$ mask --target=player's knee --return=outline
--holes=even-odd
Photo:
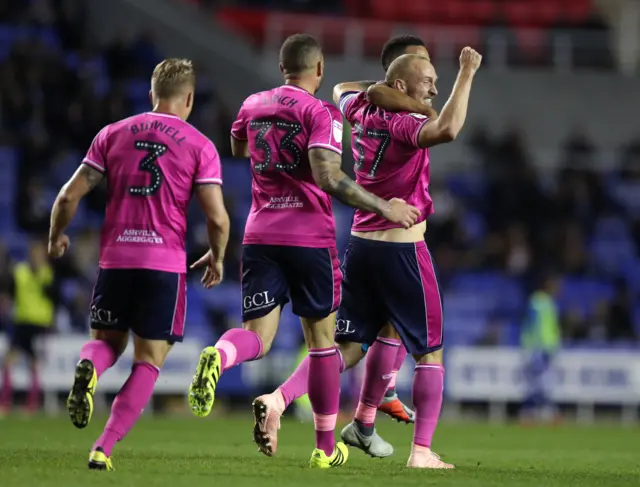
[[[366,354],[363,350],[362,344],[358,343],[350,342],[339,343],[338,345],[347,369],[351,368],[358,364]]]
[[[266,355],[270,350],[274,340],[277,329],[277,327],[274,329],[268,326],[264,326],[257,323],[258,319],[253,321],[243,323],[243,328],[250,331],[254,332],[260,339],[262,343],[262,356]]]
[[[335,345],[334,337],[335,327],[335,318],[332,314],[332,316],[320,319],[305,318],[301,319],[306,343],[309,348],[328,348]]]
[[[165,360],[172,346],[169,342],[162,340],[149,340],[143,339],[134,335],[134,362],[146,362],[158,368],[162,368]]]
[[[261,317],[243,322],[243,328],[253,332],[258,335],[262,343],[263,356],[269,352],[278,329],[280,317],[281,307],[277,306],[266,315]]]
[[[102,341],[108,344],[117,356],[118,357],[122,355],[126,349],[129,337],[128,332],[109,330],[92,330],[91,334],[93,339]]]
[[[414,356],[416,363],[421,364],[438,364],[443,365],[443,349],[441,348],[436,351],[419,356],[414,354]]]
[[[400,339],[400,337],[391,323],[388,323],[381,329],[378,335],[379,336],[383,338],[398,339]]]

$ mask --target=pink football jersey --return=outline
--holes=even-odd
[[[304,89],[291,85],[285,85],[271,90],[254,94],[245,100],[233,125],[232,136],[237,139],[248,141],[253,176],[252,185],[252,205],[245,227],[244,243],[310,247],[333,247],[335,243],[335,223],[333,218],[331,197],[319,188],[313,180],[307,152],[315,147],[342,153],[342,117],[336,107],[318,99]]]
[[[180,273],[186,272],[186,258],[185,241],[187,225],[187,209],[195,184],[222,184],[220,159],[213,143],[191,125],[176,116],[149,111],[106,126],[95,137],[83,162],[106,175],[108,187],[108,197],[105,220],[102,228],[100,266],[105,269],[120,268],[138,268]]]
[[[433,211],[432,200],[428,192],[430,177],[430,162],[428,149],[421,149],[418,145],[418,137],[421,129],[429,119],[423,115],[405,112],[399,113],[387,112],[369,103],[366,93],[344,93],[340,101],[340,108],[353,128],[352,133],[352,142],[355,165],[356,181],[368,191],[386,200],[393,198],[400,198],[421,210],[421,216],[417,223],[424,221]],[[401,225],[392,223],[375,214],[356,210],[352,227],[354,231],[374,231],[401,227]]]

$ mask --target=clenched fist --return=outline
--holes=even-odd
[[[477,71],[481,64],[482,60],[482,55],[477,52],[477,51],[470,47],[465,47],[462,51],[459,60],[461,69],[469,69],[473,71],[473,72]]]

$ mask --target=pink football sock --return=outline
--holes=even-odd
[[[418,364],[415,369],[413,383],[412,400],[415,412],[414,444],[425,447],[430,448],[432,439],[434,433],[438,422],[443,400],[444,368],[441,364]]]
[[[261,357],[263,352],[263,346],[262,341],[258,334],[252,331],[240,328],[235,328],[225,332],[215,345],[221,356],[223,371],[247,361],[255,360]]]
[[[335,443],[334,433],[339,407],[340,383],[340,359],[335,347],[323,349],[309,349],[308,395],[312,406],[316,436],[316,448],[323,450],[328,456],[333,454]]]
[[[307,355],[298,366],[291,376],[278,388],[280,391],[283,397],[285,405],[285,409],[294,401],[308,392],[309,357]],[[345,370],[345,363],[339,349],[336,349],[340,360],[340,374]]]
[[[114,444],[123,439],[132,428],[138,420],[144,408],[148,403],[152,395],[155,384],[159,374],[159,369],[147,362],[136,362],[133,366],[131,374],[117,395],[112,405],[111,412],[103,433],[94,444],[93,450],[101,446],[106,456],[110,456]]]
[[[109,368],[114,365],[117,359],[116,353],[108,343],[100,340],[93,340],[84,344],[80,352],[80,360],[88,360],[92,362],[98,378]]]
[[[397,352],[396,359],[391,373],[392,375],[391,379],[388,386],[388,389],[392,390],[396,388],[396,383],[397,375],[403,364],[407,355],[407,350],[401,342]]]
[[[365,365],[365,369],[363,382],[358,404],[355,415],[355,419],[367,427],[372,427],[374,423],[377,409],[385,394],[391,377],[391,372],[396,360],[398,347],[400,346],[400,340],[385,338],[378,338],[368,350]]]

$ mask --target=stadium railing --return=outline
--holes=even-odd
[[[573,28],[560,31],[549,26],[508,28],[486,26],[423,24],[402,24],[392,21],[371,19],[325,16],[229,8],[223,8],[216,12],[218,20],[234,28],[245,35],[256,46],[270,51],[277,50],[286,36],[302,31],[310,33],[318,37],[327,53],[358,61],[364,58],[378,57],[381,47],[388,38],[404,31],[420,36],[428,45],[434,59],[439,63],[455,60],[460,49],[467,45],[482,46],[485,56],[485,65],[496,68],[503,68],[508,66],[551,67],[560,72],[571,71],[582,68],[594,68],[613,69],[612,53],[614,48],[610,41],[610,31]],[[631,71],[626,70],[627,74],[632,74],[637,68],[640,48],[635,44],[635,57],[629,56],[626,63],[631,63]]]

